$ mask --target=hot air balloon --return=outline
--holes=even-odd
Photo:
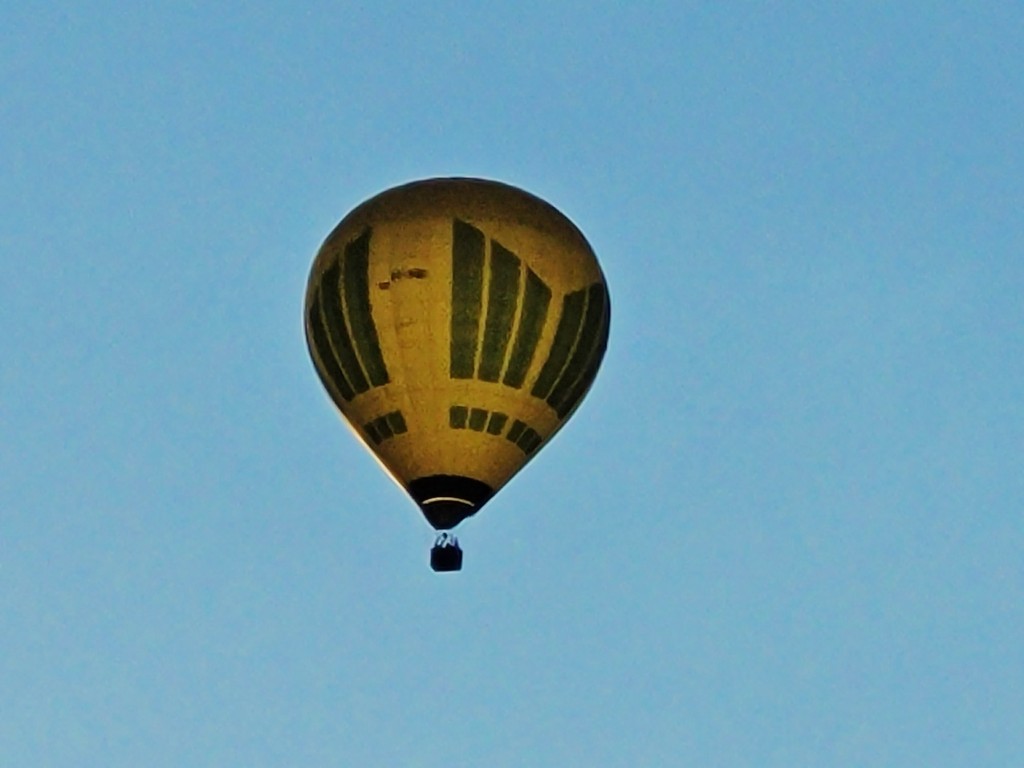
[[[493,180],[447,178],[418,181],[384,191],[351,211],[328,236],[313,261],[305,299],[305,335],[315,369],[340,414],[391,477],[410,495],[437,533],[430,562],[435,571],[460,570],[463,553],[450,529],[480,510],[567,422],[595,380],[609,337],[610,307],[606,281],[592,249],[579,229],[554,207],[525,191]]]

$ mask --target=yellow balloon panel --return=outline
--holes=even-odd
[[[463,499],[469,515],[513,476],[564,423],[578,405],[595,377],[607,342],[610,312],[606,285],[595,256],[579,230],[553,207],[522,191],[499,183],[468,179],[436,179],[389,190],[361,205],[344,219],[323,244],[313,264],[306,299],[306,335],[313,361],[330,395],[346,419],[392,475],[423,505],[425,495],[458,493],[429,482],[432,477],[467,478],[490,491],[471,500]]]

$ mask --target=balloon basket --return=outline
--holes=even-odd
[[[436,540],[431,550],[430,559],[431,568],[436,572],[451,572],[461,570],[463,557],[463,553],[455,537],[447,533],[441,533]]]

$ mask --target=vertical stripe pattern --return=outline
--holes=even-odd
[[[520,258],[492,240],[490,264],[491,269],[488,296],[487,318],[483,336],[483,341],[479,372],[479,378],[485,381],[496,382],[500,377],[511,335],[519,292],[520,270]]]
[[[396,435],[405,434],[408,430],[404,417],[400,411],[394,411],[376,418],[364,424],[364,429],[374,443],[378,444]]]
[[[564,296],[561,314],[549,355],[531,391],[532,395],[546,400],[561,375],[578,339],[586,302],[586,290],[580,290]]]
[[[383,359],[376,327],[373,321],[369,290],[369,248],[371,232],[368,228],[361,236],[346,246],[344,258],[344,294],[351,332],[359,356],[372,386],[380,386],[389,383],[389,376]]]
[[[610,312],[607,291],[603,283],[594,283],[589,288],[574,292],[564,297],[562,311],[549,355],[531,392],[535,396],[544,399],[556,412],[559,418],[566,418],[586,392],[595,377],[606,348],[610,324]]]
[[[343,253],[332,262],[324,272],[317,287],[307,315],[313,345],[323,365],[321,373],[342,398],[347,401],[373,387],[385,385],[390,381],[373,318],[369,290],[369,248],[371,233],[370,228],[346,246]]]
[[[517,389],[522,387],[535,354],[545,322],[552,291],[530,268],[524,268],[520,257],[470,224],[455,218],[453,222],[452,245],[453,272],[450,374],[452,378],[476,378],[490,382],[500,382]]]
[[[485,238],[481,231],[457,219],[453,221],[452,246],[453,269],[451,331],[450,374],[452,378],[463,379],[473,378],[475,373],[477,343],[481,313]]]
[[[520,258],[494,239],[489,240],[480,229],[455,218],[452,231],[452,295],[450,375],[454,378],[498,382],[517,389],[524,387],[548,319],[552,291],[532,269],[524,268]],[[607,345],[610,316],[607,291],[603,283],[599,282],[564,296],[549,353],[531,389],[531,395],[546,401],[561,419],[570,413],[592,383]]]
[[[521,317],[515,341],[503,383],[514,388],[522,388],[527,372],[532,362],[545,322],[551,297],[551,290],[532,270],[527,269]]]
[[[334,351],[329,340],[322,315],[321,296],[317,293],[309,307],[308,318],[312,341],[326,378],[332,383],[338,394],[346,401],[351,399],[354,395],[354,391],[342,369],[339,365]]]
[[[515,445],[528,455],[532,455],[543,443],[543,437],[534,429],[517,418],[505,434],[505,428],[509,420],[509,415],[499,412],[490,412],[484,409],[462,405],[451,405],[449,413],[449,424],[452,429],[466,430],[467,429],[499,437],[504,433],[507,440]]]

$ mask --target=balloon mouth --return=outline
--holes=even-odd
[[[493,489],[485,483],[468,477],[448,475],[433,475],[412,481],[409,485],[409,492],[417,503],[428,522],[437,530],[449,530],[477,512],[494,494]]]
[[[435,529],[443,531],[453,528],[477,511],[476,507],[462,500],[454,499],[431,499],[420,503],[420,508],[427,520]]]

